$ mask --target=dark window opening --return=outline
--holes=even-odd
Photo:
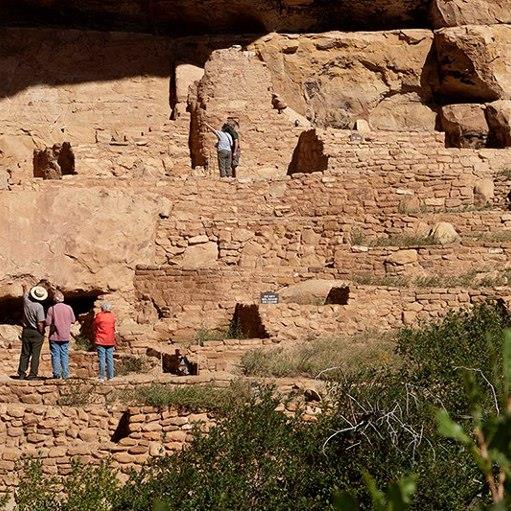
[[[72,307],[76,318],[80,326],[80,331],[79,335],[82,339],[90,341],[90,349],[93,349],[92,340],[92,326],[94,318],[94,306],[96,301],[101,297],[102,293],[98,291],[73,291],[65,292],[64,290],[64,303]]]
[[[254,304],[250,305],[236,304],[234,314],[229,327],[229,338],[248,339],[258,339],[269,338],[269,335],[262,321],[259,311],[259,306]]]
[[[288,175],[299,173],[305,173],[322,172],[328,169],[329,156],[325,154],[323,141],[319,139],[315,129],[303,132],[300,136],[296,147],[293,153],[292,160],[288,168]]]
[[[34,177],[46,179],[61,179],[63,175],[71,175],[76,173],[75,168],[75,156],[72,148],[70,142],[65,142],[61,144],[54,144],[50,149],[49,147],[39,150],[34,150],[33,159],[33,173]]]
[[[182,355],[178,349],[176,349],[176,353],[172,354],[162,353],[162,372],[165,373],[177,375],[183,375],[180,370],[181,357]],[[185,357],[187,362],[187,367],[189,375],[198,375],[198,366],[197,362],[192,361]]]
[[[130,413],[127,411],[123,413],[120,419],[116,429],[111,437],[111,442],[118,443],[124,438],[128,437],[130,433],[130,427],[129,429],[130,421]]]
[[[23,297],[4,296],[0,298],[0,324],[17,325],[21,325],[23,316]]]
[[[348,305],[350,291],[349,287],[333,287],[330,291],[325,301],[325,305],[326,304]]]

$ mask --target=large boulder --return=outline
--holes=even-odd
[[[511,147],[511,100],[501,100],[491,103],[486,106],[486,117],[490,129],[489,142],[489,146],[501,148]]]
[[[489,203],[494,197],[495,191],[495,187],[493,179],[487,178],[479,181],[475,184],[474,189],[474,195],[477,202],[481,207]]]
[[[434,28],[448,27],[473,24],[478,25],[488,25],[502,23],[511,23],[511,0],[433,0],[431,6],[431,17]]]
[[[393,265],[400,266],[417,263],[418,261],[418,255],[417,250],[413,249],[406,249],[402,250],[399,250],[393,253],[386,259],[386,263]]]
[[[22,328],[19,326],[7,324],[0,324],[0,346],[6,347],[15,346],[19,345],[19,340],[20,342]]]
[[[475,99],[482,102],[511,98],[511,25],[475,26],[475,25],[441,29],[435,33],[435,42],[440,73],[440,84],[439,89],[442,95],[459,100],[463,98],[470,99]]]
[[[455,104],[442,107],[441,114],[442,129],[446,132],[446,139],[447,145],[451,147],[472,148],[478,149],[486,146],[489,131],[483,106],[478,104]]]
[[[372,128],[378,130],[403,131],[431,131],[435,125],[437,115],[436,111],[425,103],[418,93],[409,93],[407,94],[397,94],[382,100],[369,115],[369,122]]]
[[[156,197],[134,190],[97,187],[83,188],[70,188],[46,185],[37,190],[0,191],[0,265],[2,272],[0,279],[0,293],[13,296],[21,295],[21,284],[27,280],[44,278],[66,290],[88,290],[107,291],[132,289],[135,267],[139,264],[153,264],[159,207]]]
[[[441,245],[453,243],[459,241],[460,237],[453,225],[447,222],[440,222],[435,224],[431,230],[430,234],[429,234],[433,241]]]
[[[428,106],[433,102],[432,90],[436,79],[436,68],[430,53],[434,35],[428,30],[401,30],[403,31],[353,33],[331,32],[323,34],[293,36],[281,34],[273,34],[257,41],[252,46],[257,54],[267,65],[271,74],[275,91],[292,109],[305,116],[319,127],[351,128],[357,119],[368,119],[372,126],[379,129],[418,130],[433,130],[435,125],[435,114]]]

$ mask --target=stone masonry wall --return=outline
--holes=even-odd
[[[140,295],[150,295],[162,312],[162,319],[155,329],[163,338],[170,337],[174,339],[193,338],[199,329],[226,328],[233,317],[236,304],[259,304],[259,292],[278,290],[286,286],[313,278],[334,279],[342,276],[329,271],[274,275],[228,270],[178,270],[171,267],[162,267],[157,269],[141,268],[137,271],[137,284]],[[352,285],[345,281],[350,289],[350,298],[347,306],[318,305],[302,306],[294,304],[282,304],[275,306],[259,306],[262,323],[270,336],[293,337],[292,330],[288,328],[288,318],[280,322],[279,317],[294,316],[299,325],[298,336],[307,337],[314,331],[321,335],[334,332],[353,333],[365,330],[368,324],[378,324],[383,329],[396,328],[417,319],[435,319],[450,308],[459,308],[486,298],[503,297],[507,299],[508,293],[507,288],[489,289],[437,289],[429,290]]]
[[[238,265],[244,268],[267,268],[285,265],[289,267],[323,267],[335,260],[336,251],[349,251],[349,245],[362,245],[376,243],[391,245],[390,241],[383,241],[393,236],[408,236],[418,238],[425,236],[437,222],[451,222],[460,236],[490,241],[492,236],[511,229],[511,214],[495,211],[477,211],[475,212],[416,214],[385,216],[366,215],[352,218],[334,216],[316,217],[301,217],[253,219],[240,219],[234,218],[230,221],[217,221],[208,219],[188,220],[169,219],[161,222],[157,236],[157,260],[162,263],[183,264],[195,245],[213,244],[217,246],[215,261],[221,265]],[[480,251],[483,247],[474,247],[472,251]]]
[[[357,286],[350,288],[350,300],[348,305],[300,305],[296,304],[260,305],[259,312],[264,326],[272,337],[283,339],[291,339],[302,342],[311,337],[330,337],[355,334],[367,331],[367,324],[374,325],[375,330],[379,332],[408,326],[415,326],[420,322],[436,321],[444,316],[448,311],[463,308],[490,299],[501,298],[509,304],[511,293],[508,288],[499,290],[489,289],[468,290],[460,288],[431,288],[427,289],[371,288]],[[375,343],[379,334],[375,334]]]
[[[41,460],[45,474],[62,475],[70,473],[72,460],[87,464],[96,464],[109,459],[113,466],[125,472],[139,468],[152,457],[160,456],[180,450],[191,438],[191,431],[197,425],[207,429],[215,420],[207,413],[192,413],[171,408],[159,409],[148,407],[115,408],[93,407],[69,407],[49,408],[44,406],[15,404],[0,404],[0,490],[6,490],[16,486],[21,461],[36,458]]]
[[[98,367],[97,354],[74,350],[74,346],[70,346],[69,363],[70,373],[73,377],[82,378],[93,378],[97,376],[98,372]],[[9,375],[13,375],[17,374],[21,344],[21,340],[18,345],[10,349],[2,348],[0,350],[1,355],[0,366],[0,374]],[[39,369],[40,373],[46,375],[51,375],[51,356],[45,345],[41,355]],[[115,353],[116,372],[121,375],[125,367],[133,357],[129,354],[125,353]],[[147,361],[147,371],[151,370]]]

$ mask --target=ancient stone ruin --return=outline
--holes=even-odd
[[[16,487],[18,460],[40,455],[49,474],[65,473],[74,457],[91,464],[110,457],[124,471],[159,455],[181,449],[189,440],[193,422],[211,422],[208,412],[192,414],[174,409],[164,410],[122,402],[118,397],[157,382],[169,385],[224,385],[239,377],[240,358],[250,350],[292,345],[323,336],[360,334],[375,329],[385,331],[443,317],[448,311],[489,299],[511,300],[508,278],[511,261],[511,10],[510,0],[335,0],[329,3],[306,0],[245,0],[237,2],[186,0],[141,2],[120,0],[114,2],[70,1],[64,10],[58,2],[36,0],[0,1],[2,16],[0,32],[0,289],[0,438],[0,490]],[[63,292],[79,317],[71,357],[72,381],[19,381],[10,378],[18,366],[22,287],[42,280]],[[103,299],[112,302],[118,322],[118,377],[102,386],[96,383],[96,355],[83,349],[91,316]],[[219,179],[214,138],[205,123],[220,127],[230,116],[239,122],[242,153],[236,179]],[[199,374],[175,375],[175,349],[187,354]],[[49,353],[44,347],[41,374],[51,376]],[[276,301],[262,304],[262,293],[275,293]],[[288,381],[276,382],[285,391],[293,385]]]

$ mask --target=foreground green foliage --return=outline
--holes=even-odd
[[[120,484],[117,479],[116,474],[106,463],[93,468],[89,468],[78,464],[73,464],[70,474],[66,477],[61,479],[54,477],[45,476],[43,472],[43,466],[41,462],[26,463],[24,470],[24,478],[16,494],[17,511],[110,511],[116,505]]]
[[[488,511],[503,511],[511,508],[511,348],[511,330],[506,330],[505,335],[503,357],[503,379],[505,402],[499,402],[499,397],[492,383],[486,379],[485,382],[490,388],[494,403],[494,412],[485,417],[484,408],[481,397],[484,393],[471,370],[466,370],[465,377],[465,383],[471,406],[471,424],[465,427],[451,418],[447,410],[443,409],[437,414],[437,419],[439,431],[442,435],[455,441],[469,451],[480,470],[484,478],[492,503],[487,506],[483,505],[478,509],[484,509]]]
[[[408,511],[412,503],[413,496],[416,490],[416,481],[414,476],[409,476],[401,479],[393,483],[384,491],[379,489],[375,480],[366,472],[364,474],[364,480],[371,498],[371,503],[373,511]],[[360,511],[360,506],[359,501],[346,491],[345,493],[337,493],[334,497],[334,506],[337,511]]]
[[[491,504],[493,495],[489,483],[489,475],[506,473],[511,425],[507,415],[497,415],[495,403],[505,411],[508,388],[501,359],[511,357],[502,350],[504,331],[510,324],[507,312],[500,306],[481,305],[470,312],[451,313],[440,325],[429,325],[417,330],[404,330],[398,336],[396,349],[401,363],[392,369],[370,369],[330,383],[328,405],[316,423],[307,423],[299,415],[291,418],[276,410],[280,400],[271,389],[261,388],[236,401],[232,392],[228,406],[222,410],[226,417],[206,435],[197,431],[191,445],[183,452],[159,460],[135,475],[113,493],[107,491],[114,483],[93,468],[87,467],[88,477],[95,481],[90,501],[84,497],[85,479],[81,479],[80,472],[56,483],[51,478],[46,486],[41,474],[28,470],[19,490],[19,511],[89,511],[85,503],[95,501],[99,510],[125,511],[224,510],[310,511],[367,509],[401,511],[407,509],[418,511],[464,511],[482,508]],[[473,423],[475,409],[485,441],[497,458],[488,458],[483,467],[474,456],[474,445],[480,449]],[[45,498],[45,488],[52,488],[51,483],[64,487],[63,498],[54,503]],[[158,406],[180,403],[175,396],[164,399],[157,393],[145,402]],[[438,408],[449,414],[439,434],[436,418]],[[196,402],[199,407],[208,399],[213,403],[216,398],[203,396]],[[187,396],[186,403],[195,402]]]

